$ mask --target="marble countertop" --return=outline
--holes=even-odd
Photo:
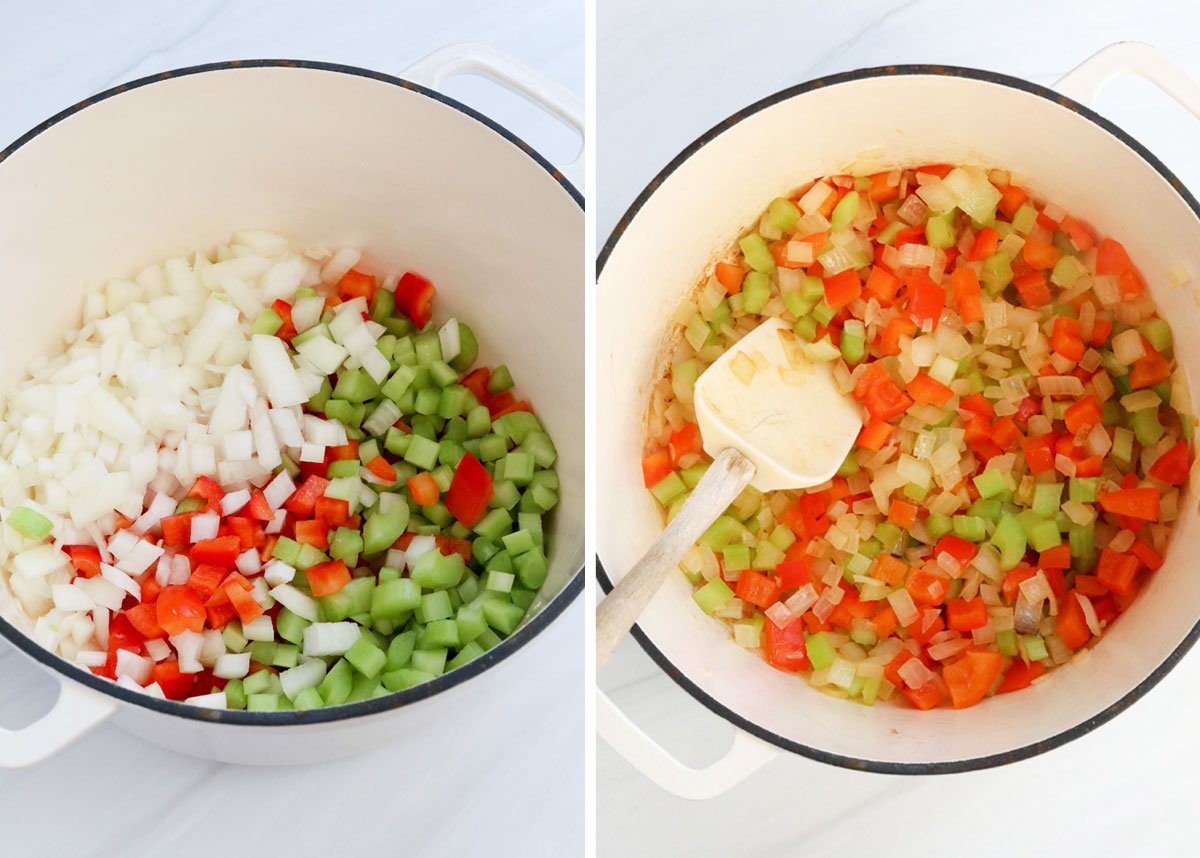
[[[880,850],[897,856],[950,850],[972,855],[1106,856],[1195,854],[1190,814],[1200,782],[1200,743],[1195,728],[1200,712],[1200,652],[1193,652],[1146,697],[1108,725],[1049,754],[1003,768],[958,775],[908,777],[861,774],[790,756],[777,759],[727,794],[709,802],[684,802],[657,789],[601,742],[597,746],[598,854],[602,858],[654,856],[828,855]],[[1112,42],[1135,39],[1156,45],[1195,77],[1200,78],[1200,7],[1185,0],[1147,0],[1139,4],[1012,2],[974,10],[953,0],[783,4],[759,1],[696,4],[677,0],[602,0],[598,7],[597,206],[599,245],[647,182],[686,145],[726,116],[772,92],[825,74],[892,63],[941,63],[991,69],[1050,85],[1080,61]],[[632,640],[626,640],[603,675],[600,685],[649,733],[692,766],[709,763],[728,746],[733,729],[669,680]],[[1121,79],[1105,90],[1097,109],[1143,142],[1194,189],[1200,188],[1200,122],[1143,80]]]
[[[456,735],[453,754],[440,759],[435,749],[399,743],[366,755],[308,767],[250,768],[196,760],[145,743],[111,726],[103,726],[58,756],[30,769],[0,772],[0,852],[18,858],[115,856],[290,855],[352,854],[442,856],[559,856],[581,854],[583,837],[582,599],[517,657],[530,674],[520,702],[497,707],[509,723],[499,736]],[[57,111],[113,85],[170,68],[233,58],[272,57],[315,59],[398,73],[423,55],[447,43],[469,41],[489,44],[516,57],[577,92],[583,91],[583,11],[580,4],[555,0],[519,0],[502,4],[471,0],[452,5],[372,2],[157,3],[144,0],[93,3],[74,0],[49,4],[8,4],[0,34],[0,147]],[[578,144],[571,133],[517,97],[479,78],[451,79],[444,90],[510,128],[555,162],[570,161]],[[0,727],[19,728],[50,708],[54,681],[13,649],[0,643]]]

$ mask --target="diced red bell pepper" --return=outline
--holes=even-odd
[[[680,459],[689,455],[697,455],[703,452],[703,444],[698,425],[693,422],[684,425],[671,433],[668,446],[668,450],[673,465],[679,467]]]
[[[228,518],[223,522],[221,531],[223,535],[233,535],[239,540],[239,546],[242,551],[253,548],[260,548],[265,541],[265,531],[261,523],[251,518],[240,516],[233,516]]]
[[[672,469],[670,457],[667,450],[661,450],[644,457],[642,461],[642,470],[645,488],[651,488],[671,473]]]
[[[1021,443],[1025,458],[1031,472],[1035,474],[1053,470],[1055,459],[1055,438],[1052,432],[1044,435],[1024,438]]]
[[[1121,243],[1111,238],[1105,238],[1098,243],[1095,266],[1097,275],[1104,276],[1119,276],[1130,270],[1133,266],[1131,259]]]
[[[1152,546],[1143,540],[1139,539],[1131,546],[1130,551],[1142,564],[1152,571],[1159,569],[1163,564],[1163,558]]]
[[[937,683],[933,679],[918,689],[913,689],[904,684],[900,686],[903,694],[916,709],[923,710],[929,710],[937,707],[943,701],[943,694]]]
[[[185,631],[199,632],[203,630],[206,617],[203,601],[196,591],[185,585],[170,585],[163,588],[156,602],[156,616],[159,625],[169,636]]]
[[[156,606],[152,603],[139,603],[126,610],[125,614],[135,629],[146,639],[156,639],[165,637],[166,633],[158,623]]]
[[[954,296],[956,310],[964,324],[970,324],[984,320],[981,299],[981,290],[979,278],[973,268],[956,268],[951,275],[951,285]]]
[[[923,372],[918,372],[916,376],[907,384],[906,389],[914,401],[918,403],[940,406],[944,405],[952,399],[954,394],[950,388]]]
[[[1081,595],[1086,596],[1090,599],[1095,599],[1100,598],[1108,594],[1108,587],[1094,575],[1077,574],[1074,579],[1075,590]]]
[[[1155,487],[1141,487],[1139,488],[1127,488],[1103,494],[1099,498],[1100,505],[1106,512],[1146,521],[1154,521],[1159,518],[1160,490]]]
[[[329,548],[328,535],[328,525],[318,519],[297,521],[294,526],[295,540],[299,543],[323,550]]]
[[[877,299],[882,305],[889,306],[894,302],[900,285],[900,280],[883,265],[878,264],[873,266],[864,286],[866,292]]]
[[[1063,570],[1071,568],[1071,560],[1069,543],[1064,543],[1040,552],[1039,556],[1038,567],[1044,570],[1051,569]]]
[[[946,534],[940,538],[935,547],[934,552],[934,558],[944,553],[949,554],[964,569],[975,557],[978,551],[978,546],[973,543],[952,534]]]
[[[438,503],[440,496],[440,490],[436,481],[429,472],[421,472],[406,480],[407,487],[413,499],[419,506],[428,507]]]
[[[1059,603],[1059,610],[1055,624],[1056,633],[1066,646],[1073,650],[1078,649],[1091,640],[1092,634],[1086,622],[1084,611],[1074,591],[1070,591]]]
[[[967,261],[983,261],[994,255],[997,251],[999,240],[999,233],[991,227],[985,227],[978,232],[972,245],[966,255]]]
[[[322,521],[330,528],[340,527],[346,524],[350,517],[348,501],[340,498],[322,496],[316,499],[314,506],[314,513],[316,518]]]
[[[395,291],[395,308],[408,317],[419,328],[424,328],[429,322],[432,316],[432,305],[436,292],[434,285],[424,277],[408,271],[400,278]]]
[[[782,589],[771,577],[751,569],[744,569],[739,574],[735,594],[740,599],[765,609],[776,603],[779,599]]]
[[[913,404],[913,400],[901,390],[879,361],[869,365],[857,381],[854,390],[855,397],[863,401],[871,416],[884,420],[890,419],[903,413]]]
[[[244,624],[249,623],[266,613],[263,606],[256,601],[251,593],[234,583],[229,583],[223,588],[229,599],[230,603],[236,612],[240,621]]]
[[[1052,298],[1046,279],[1043,273],[1039,271],[1032,271],[1014,279],[1013,283],[1025,307],[1036,308],[1049,304]]]
[[[718,262],[715,268],[714,275],[718,281],[726,290],[729,295],[738,294],[741,290],[741,286],[746,272],[740,265],[722,262]]]
[[[1082,338],[1082,327],[1079,320],[1066,316],[1056,316],[1054,323],[1051,338],[1051,345],[1054,351],[1062,357],[1073,362],[1078,362],[1085,352],[1085,345]]]
[[[282,321],[280,328],[276,331],[275,336],[289,343],[297,334],[292,315],[292,305],[281,299],[277,299],[272,304],[272,310],[279,316]]]
[[[227,577],[228,570],[218,566],[207,564],[201,564],[194,567],[187,581],[187,586],[196,592],[203,600],[207,601]]]
[[[908,316],[916,325],[924,330],[935,330],[946,299],[946,293],[942,286],[934,283],[925,269],[918,269],[910,279]]]
[[[969,631],[980,628],[986,625],[988,621],[988,611],[981,598],[977,597],[972,599],[953,599],[946,602],[945,607],[947,627],[952,630],[961,631]]]
[[[795,542],[793,546],[802,546],[799,551],[793,552],[790,546],[785,559],[776,565],[775,574],[781,587],[785,590],[800,588],[812,581],[810,562],[801,542]]]
[[[206,476],[199,476],[186,496],[191,497],[198,497],[206,501],[205,512],[220,512],[220,501],[224,496],[224,492],[218,483]]]
[[[450,487],[445,496],[445,505],[455,519],[465,526],[472,527],[482,519],[493,496],[494,492],[492,477],[480,462],[468,452],[460,461],[456,468]]]
[[[287,500],[284,505],[288,512],[298,519],[307,519],[312,517],[315,507],[316,500],[324,494],[329,485],[329,481],[322,477],[314,475],[307,477],[304,481]]]
[[[192,691],[198,674],[186,673],[181,673],[176,660],[157,662],[152,669],[151,676],[151,681],[158,684],[166,698],[170,700],[183,700],[192,695]]]
[[[317,597],[330,595],[339,591],[352,579],[346,564],[340,560],[335,560],[315,565],[308,568],[305,573],[308,580],[312,595]]]
[[[945,599],[948,589],[946,581],[942,578],[919,568],[914,568],[910,572],[905,583],[905,588],[918,606],[936,606],[942,604]]]
[[[892,356],[900,354],[900,340],[906,336],[912,336],[917,330],[916,324],[906,317],[899,315],[889,320],[879,337],[877,346],[880,356]]]
[[[470,563],[473,555],[473,546],[471,540],[450,538],[437,534],[435,537],[435,543],[440,552],[445,556],[450,556],[457,553],[466,563]]]
[[[1032,685],[1033,681],[1045,673],[1046,669],[1042,663],[1037,661],[1026,663],[1018,658],[1012,664],[997,689],[997,694],[1007,693],[1023,689]]]
[[[862,292],[862,283],[856,270],[849,268],[835,275],[824,278],[825,302],[836,311],[858,299]]]
[[[1152,478],[1171,485],[1182,485],[1187,479],[1189,472],[1189,452],[1187,442],[1181,440],[1157,459],[1148,471],[1148,475]]]
[[[356,270],[352,269],[344,274],[337,286],[338,293],[346,300],[350,300],[359,297],[365,298],[368,304],[373,300],[378,288],[376,277]]]
[[[1138,558],[1134,554],[1120,553],[1107,548],[1101,550],[1095,569],[1096,578],[1111,592],[1121,595],[1126,595],[1133,592],[1135,579],[1139,564]]]
[[[326,453],[326,464],[336,461],[359,458],[358,447],[358,441],[351,439],[344,445],[327,448]]]
[[[259,521],[266,522],[271,522],[274,517],[274,513],[266,499],[262,490],[257,488],[252,491],[250,500],[245,509],[247,515]]]
[[[865,423],[856,440],[856,446],[868,450],[877,451],[883,448],[890,438],[894,428],[891,424],[884,420],[872,417]]]
[[[978,650],[968,650],[961,658],[943,668],[942,674],[955,709],[963,709],[979,703],[1003,670],[1003,657],[997,652]]]
[[[99,550],[96,546],[88,545],[65,545],[62,550],[70,557],[72,565],[77,575],[86,578],[93,578],[101,573],[100,567],[101,559]]]
[[[1004,217],[1011,220],[1028,198],[1028,193],[1022,188],[1014,184],[1010,184],[1000,190],[1001,196],[997,208]]]
[[[394,467],[381,456],[376,456],[369,462],[365,466],[370,472],[381,480],[388,483],[395,483],[397,478],[397,473]]]
[[[1009,602],[1013,602],[1016,600],[1018,591],[1021,583],[1036,575],[1036,570],[1027,566],[1020,566],[1006,573],[1002,583],[1002,592],[1005,599]]]
[[[790,671],[806,671],[812,668],[808,659],[804,632],[805,624],[798,621],[791,622],[784,628],[780,628],[768,617],[763,623],[762,636],[763,651],[768,662],[778,668]]]
[[[1135,361],[1129,372],[1128,380],[1133,389],[1140,389],[1159,384],[1168,380],[1171,372],[1169,362],[1157,351],[1147,345],[1147,352],[1145,356]]]
[[[1044,270],[1052,269],[1062,255],[1061,251],[1048,242],[1031,235],[1026,238],[1022,250],[1022,256],[1031,269]]]
[[[478,367],[462,378],[458,383],[472,392],[476,399],[482,404],[490,395],[487,389],[491,374],[490,370],[486,367]]]
[[[516,411],[524,411],[531,412],[532,408],[527,401],[517,399],[511,391],[504,391],[491,397],[484,403],[488,409],[490,415],[493,420]]]
[[[219,566],[228,570],[235,566],[237,556],[242,552],[241,540],[236,536],[222,536],[216,538],[200,541],[193,546],[189,554],[193,567],[203,564],[209,564]]]
[[[1068,406],[1065,412],[1064,421],[1068,430],[1073,435],[1079,433],[1084,427],[1100,425],[1102,421],[1101,407],[1095,396],[1090,394]]]

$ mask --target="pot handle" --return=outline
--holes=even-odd
[[[739,729],[735,729],[732,745],[722,758],[703,768],[692,768],[678,760],[630,720],[603,691],[596,689],[596,716],[597,732],[612,748],[644,776],[662,789],[679,797],[691,800],[705,800],[719,796],[780,755],[779,749]]]
[[[1059,92],[1088,106],[1093,106],[1104,87],[1115,78],[1128,74],[1135,74],[1152,83],[1200,119],[1200,84],[1185,72],[1163,53],[1151,45],[1138,42],[1121,42],[1107,46],[1082,62],[1057,82],[1053,87]]]
[[[582,141],[584,137],[584,107],[580,97],[527,65],[492,47],[473,43],[460,43],[443,47],[418,60],[400,74],[403,78],[436,91],[446,79],[454,75],[472,73],[487,78],[525,98],[576,131]],[[583,145],[573,162],[558,168],[564,177],[577,189],[583,188],[584,168],[584,150]]]
[[[0,768],[21,768],[37,763],[62,750],[102,723],[114,713],[117,705],[113,699],[89,690],[74,682],[59,678],[60,690],[56,701],[51,710],[32,724],[17,730],[0,729]]]

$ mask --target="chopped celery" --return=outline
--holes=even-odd
[[[822,670],[832,665],[837,655],[833,646],[825,632],[818,632],[808,636],[805,643],[807,656],[814,670]]]
[[[1024,529],[1016,517],[1010,514],[1006,514],[1001,517],[991,538],[991,542],[1001,553],[1000,564],[1002,570],[1008,571],[1016,567],[1024,557],[1027,545],[1027,541]]]
[[[266,308],[259,313],[252,324],[251,333],[257,335],[275,335],[283,325],[283,319],[273,308]]]
[[[1044,518],[1053,518],[1059,510],[1063,487],[1063,483],[1042,483],[1035,486],[1031,509],[1038,515]]]
[[[755,271],[766,272],[774,270],[776,266],[775,261],[763,237],[757,233],[750,233],[739,240],[739,245],[747,262]]]
[[[717,577],[693,592],[693,599],[705,613],[711,614],[730,602],[734,596],[733,592],[721,578]]]
[[[830,230],[835,231],[846,229],[853,222],[859,212],[860,194],[852,192],[846,194],[840,199],[830,215]]]
[[[999,294],[1012,280],[1013,274],[1010,257],[998,252],[984,261],[980,277],[982,282],[992,294]]]
[[[768,217],[773,226],[784,233],[791,232],[801,214],[796,204],[786,198],[780,197],[773,200],[768,207]]]
[[[996,470],[989,470],[975,477],[973,481],[979,493],[981,498],[987,499],[997,496],[1008,488],[1007,480],[1003,472]]]
[[[28,539],[39,540],[45,539],[51,532],[53,525],[50,519],[31,508],[26,506],[20,506],[10,512],[6,520],[7,525]]]
[[[930,513],[926,521],[926,528],[930,535],[935,539],[950,533],[954,527],[952,519],[948,516],[937,513]],[[878,527],[875,532],[878,533]]]
[[[766,274],[758,270],[747,273],[743,281],[742,290],[743,310],[749,314],[756,314],[760,312],[767,302],[770,296],[770,283]]]
[[[986,540],[986,526],[985,521],[982,517],[970,515],[956,515],[952,517],[953,531],[956,536],[969,541],[978,543]]]

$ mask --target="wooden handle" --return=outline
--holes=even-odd
[[[675,569],[692,546],[749,484],[755,473],[755,465],[735,448],[727,448],[719,453],[682,508],[647,552],[598,605],[596,615],[596,673],[603,669],[619,642],[628,632],[671,570]]]

